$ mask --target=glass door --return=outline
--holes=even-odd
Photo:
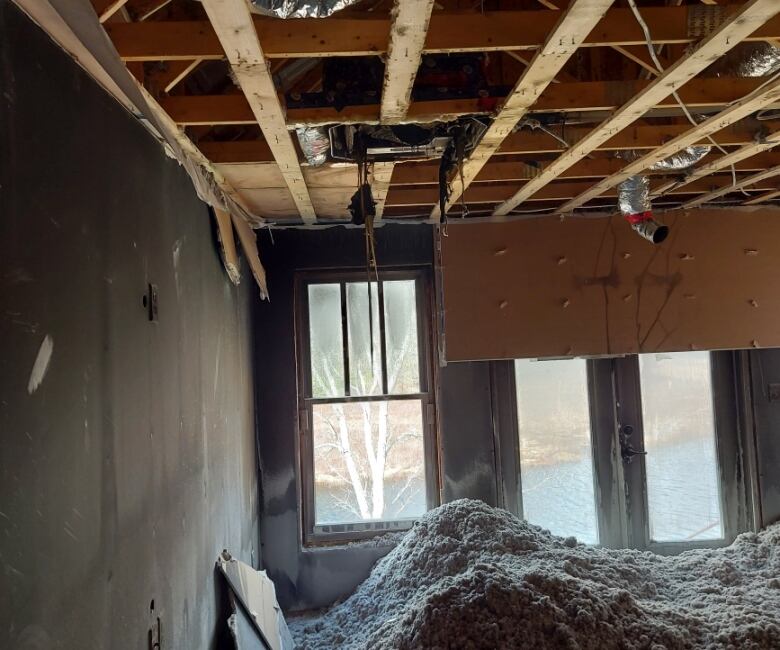
[[[619,454],[625,486],[628,542],[630,546],[658,550],[724,544],[730,536],[724,515],[727,505],[724,493],[724,454],[720,453],[714,394],[713,363],[709,352],[689,352],[644,354],[615,360],[616,415],[616,448]]]

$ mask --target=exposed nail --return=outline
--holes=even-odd
[[[697,295],[689,293],[688,294],[684,294],[684,298],[689,299],[695,299]]]
[[[505,309],[508,305],[508,301],[504,300],[499,303],[499,308],[501,309]]]
[[[622,299],[625,302],[629,301],[632,297],[632,294],[629,293],[629,294],[624,295]]]
[[[496,249],[494,253],[495,256],[499,256],[503,255],[507,252],[507,248],[505,247],[497,249]]]
[[[629,259],[631,256],[632,255],[628,252],[623,252],[622,255],[623,259]]]
[[[760,252],[756,249],[745,249],[744,251],[745,255],[752,256],[756,256]]]
[[[681,253],[678,257],[679,257],[679,259],[683,261],[688,261],[693,260],[696,258],[695,257],[687,253]]]
[[[568,298],[564,298],[562,302],[562,306],[564,309],[568,307],[570,304],[570,302]]]
[[[558,265],[562,265],[566,263],[567,262],[567,258],[564,256],[558,258],[557,263]]]
[[[754,339],[754,340],[751,341],[751,344],[753,348],[758,348],[759,346],[759,345],[758,341]]]
[[[757,308],[758,306],[758,301],[754,299],[751,299],[750,298],[749,303],[752,307]]]

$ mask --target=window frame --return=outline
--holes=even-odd
[[[430,268],[426,266],[380,269],[377,291],[380,330],[382,393],[375,395],[349,395],[348,320],[346,316],[346,285],[351,282],[364,283],[368,281],[365,269],[323,270],[308,270],[295,272],[294,300],[298,412],[296,441],[297,449],[299,520],[302,546],[306,547],[362,541],[385,533],[409,530],[417,519],[385,520],[337,524],[316,524],[313,439],[313,407],[318,404],[420,400],[422,412],[426,509],[430,510],[440,504],[440,483],[438,441],[438,421],[436,403],[436,367],[433,354],[436,349],[436,334],[432,323],[433,298]],[[341,397],[312,397],[308,287],[314,284],[339,284],[341,288],[342,320],[342,347],[345,358],[345,394]],[[397,280],[415,280],[418,349],[419,391],[414,393],[387,394],[387,373],[383,282]]]
[[[600,542],[599,546],[614,548],[634,548],[662,554],[673,554],[696,548],[711,548],[730,544],[739,533],[755,529],[750,487],[754,479],[748,463],[742,461],[751,454],[750,432],[744,422],[743,392],[740,377],[739,352],[719,351],[710,353],[711,383],[714,414],[716,452],[724,537],[720,539],[684,542],[655,542],[650,539],[644,456],[635,456],[635,462],[625,465],[620,456],[619,433],[621,422],[633,425],[640,448],[644,446],[638,355],[587,359],[588,388],[594,468],[594,485]],[[519,433],[513,361],[492,362],[492,370],[496,427],[494,432],[497,450],[508,457],[498,464],[498,481],[504,507],[522,517],[522,481],[519,458]]]

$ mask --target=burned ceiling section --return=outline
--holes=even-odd
[[[440,223],[448,219],[493,220],[552,214],[621,213],[647,239],[660,242],[667,231],[654,220],[653,211],[702,206],[749,206],[780,201],[780,91],[780,4],[775,0],[729,1],[667,0],[252,0],[91,0],[109,38],[137,81],[214,169],[258,225],[315,226],[361,221],[354,202],[369,203],[376,220]]]

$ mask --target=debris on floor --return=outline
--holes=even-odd
[[[273,650],[292,650],[293,643],[283,615],[276,599],[274,583],[268,578],[265,571],[257,571],[250,566],[235,559],[225,549],[217,559],[217,566],[225,577],[240,606],[234,608],[235,613],[229,618],[228,625],[236,646],[240,650],[251,647],[261,647]],[[249,628],[252,624],[262,640],[258,640]]]
[[[573,538],[559,538],[506,512],[473,500],[457,500],[427,513],[389,554],[377,563],[372,572],[351,597],[316,618],[301,618],[288,621],[297,649],[392,650],[463,648],[675,649],[680,648],[726,648],[741,649],[780,648],[780,522],[762,532],[741,534],[731,546],[720,549],[692,550],[670,558],[636,550],[611,550],[581,545]]]

